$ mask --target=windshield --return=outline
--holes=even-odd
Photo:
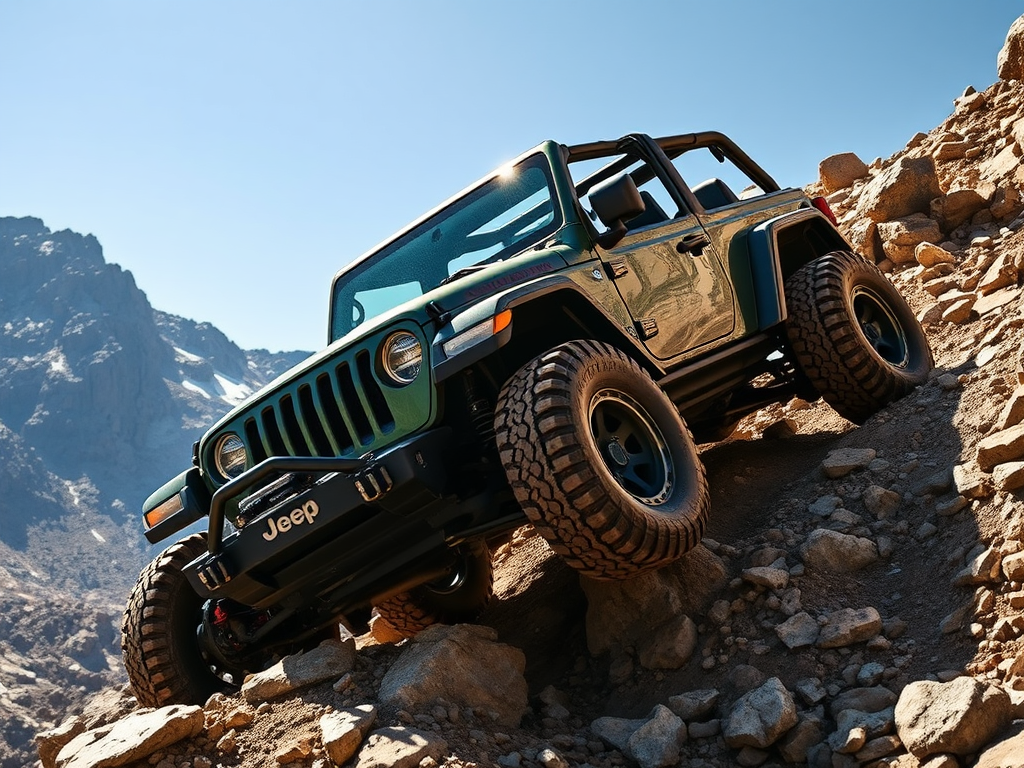
[[[436,287],[489,264],[510,258],[539,242],[556,230],[560,223],[548,162],[542,154],[535,154],[471,190],[409,232],[339,275],[333,287],[331,341],[338,339],[362,323],[405,302],[423,295]]]

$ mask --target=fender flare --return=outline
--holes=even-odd
[[[650,357],[637,338],[630,336],[610,314],[599,304],[594,302],[579,285],[565,275],[555,274],[545,276],[482,299],[470,307],[456,315],[436,333],[432,346],[431,359],[435,361],[432,372],[435,383],[439,383],[489,356],[508,343],[512,337],[514,321],[495,334],[450,357],[443,351],[443,345],[458,335],[480,324],[485,323],[506,310],[512,310],[538,298],[561,292],[570,292],[577,295],[604,318],[610,327],[618,330],[623,344],[627,344],[636,352],[632,356],[651,365]]]
[[[852,250],[848,242],[824,215],[814,208],[803,208],[797,211],[784,214],[768,220],[751,229],[748,236],[749,259],[756,311],[757,329],[763,331],[788,319],[784,293],[784,273],[779,252],[778,233],[787,227],[806,221],[817,220],[816,224],[826,227],[830,234],[836,238],[835,247],[829,250]],[[789,272],[794,271],[812,259],[803,259],[784,265]]]

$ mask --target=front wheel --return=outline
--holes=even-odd
[[[170,704],[202,704],[214,693],[232,687],[213,673],[201,655],[197,633],[203,619],[203,600],[192,588],[183,572],[184,566],[207,551],[206,534],[198,533],[183,539],[166,549],[144,569],[130,595],[122,620],[122,651],[124,663],[134,695],[143,706],[158,707]]]
[[[650,377],[630,358],[615,347],[593,341],[574,341],[557,346],[524,366],[505,384],[496,407],[495,426],[500,459],[513,492],[535,529],[566,562],[586,576],[603,580],[622,579],[672,563],[701,541],[710,505],[704,469],[690,433],[673,404]]]
[[[456,560],[451,569],[441,577],[404,592],[395,595],[377,604],[375,610],[382,620],[404,637],[411,637],[435,623],[449,624],[473,620],[487,606],[493,594],[493,568],[491,554],[485,541],[461,545],[455,552]]]
[[[798,364],[818,392],[840,415],[859,424],[889,403],[904,396],[927,379],[932,366],[932,356],[924,331],[905,300],[874,264],[849,252],[831,252],[805,265],[787,280],[785,290],[788,311],[787,334]]]

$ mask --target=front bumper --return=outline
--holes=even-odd
[[[208,552],[184,568],[188,580],[199,596],[232,599],[252,607],[267,607],[289,601],[303,603],[315,596],[320,600],[338,602],[342,593],[374,591],[375,582],[424,557],[431,550],[444,547],[441,508],[448,505],[442,496],[448,477],[442,461],[451,438],[447,428],[421,434],[387,450],[379,456],[357,459],[277,457],[268,459],[218,490],[211,500]],[[240,505],[250,511],[242,527],[223,536],[225,505],[243,492],[249,495]]]

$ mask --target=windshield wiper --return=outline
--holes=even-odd
[[[437,285],[439,287],[455,281],[470,274],[472,274],[485,268],[488,264],[477,264],[461,268],[444,279]]]

